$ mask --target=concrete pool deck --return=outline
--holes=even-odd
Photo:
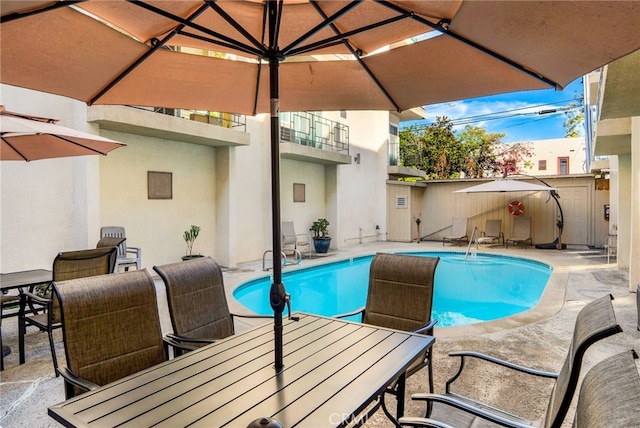
[[[443,390],[445,381],[457,368],[457,360],[446,356],[448,352],[456,350],[474,350],[543,370],[559,371],[567,351],[577,313],[588,302],[605,294],[613,294],[617,319],[624,332],[594,344],[586,354],[583,372],[603,358],[634,346],[640,353],[640,332],[636,330],[637,315],[634,294],[628,291],[628,273],[617,268],[615,263],[607,264],[603,251],[571,248],[562,251],[525,248],[480,247],[480,252],[516,255],[552,264],[554,271],[539,304],[526,313],[499,320],[467,326],[436,328],[434,351],[434,377],[437,392]],[[15,351],[5,359],[5,371],[0,373],[0,427],[55,427],[59,425],[47,415],[47,407],[65,400],[62,378],[55,378],[46,334],[31,329],[26,338],[26,364],[18,365],[16,317],[3,320],[3,342]],[[503,377],[497,368],[468,365],[469,376],[458,380],[457,391],[474,395],[489,403],[532,419],[543,415],[552,385],[549,380],[530,380],[521,375]],[[352,245],[324,257],[303,260],[303,267],[383,251],[464,251],[465,247],[443,246],[441,242],[402,243],[375,242]],[[262,259],[224,272],[225,285],[229,296],[234,288],[246,281],[272,273],[262,271]],[[162,283],[158,279],[156,283],[163,333],[171,330]],[[426,375],[422,370],[407,381],[407,394],[426,391]],[[392,427],[391,423],[379,412],[365,425],[372,427]],[[421,415],[423,406],[408,399],[406,415]],[[65,363],[60,331],[56,331],[56,343],[60,365]],[[232,312],[244,312],[235,300],[228,298]],[[235,328],[240,331],[251,326],[239,322]],[[572,409],[564,426],[569,426],[574,414]],[[284,271],[297,268],[289,265]]]

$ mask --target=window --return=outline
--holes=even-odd
[[[347,117],[347,111],[343,110],[341,110],[340,113],[340,117],[346,119]]]
[[[569,174],[569,157],[559,157],[558,160],[558,174],[561,175],[565,175]]]
[[[538,163],[538,170],[542,171],[546,171],[547,167],[546,162],[546,160],[539,160]]]

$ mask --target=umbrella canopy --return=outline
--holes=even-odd
[[[640,2],[626,1],[371,1],[323,1],[285,0],[277,3],[274,41],[269,39],[267,12],[264,1],[208,1],[198,0],[130,2],[118,0],[77,2],[5,0],[0,3],[2,18],[1,82],[67,96],[93,104],[119,104],[221,111],[248,114],[270,112],[271,91],[267,64],[271,58],[279,62],[280,104],[281,111],[356,110],[403,110],[423,105],[504,92],[565,86],[576,78],[640,47]]]
[[[42,1],[2,0],[1,7],[0,82],[65,96],[93,104],[116,104],[209,110],[249,114],[267,112],[271,115],[272,230],[274,270],[271,300],[275,315],[276,371],[282,368],[282,313],[287,297],[281,281],[281,253],[279,169],[279,112],[317,110],[402,110],[433,103],[527,89],[562,88],[573,79],[640,48],[640,2],[620,1],[469,1],[359,0],[354,1],[268,0],[225,1],[203,0],[159,1],[94,0]]]
[[[24,115],[5,111],[0,105],[0,160],[9,160],[28,161],[44,159],[98,154],[105,155],[112,150],[125,146],[125,144],[99,136],[64,127],[56,124],[57,120]]]
[[[454,191],[453,193],[467,193],[490,192],[512,192],[535,191],[548,191],[557,190],[556,188],[530,183],[524,181],[507,179],[501,179]]]

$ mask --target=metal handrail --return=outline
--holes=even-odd
[[[295,261],[290,261],[287,257],[284,251],[281,251],[282,266],[284,267],[290,265],[300,265],[302,260],[302,256],[300,252],[294,248],[293,253],[295,256]],[[265,271],[269,270],[269,268],[266,268],[266,254],[274,252],[271,250],[267,250],[263,253],[262,262],[262,270]]]
[[[466,262],[471,247],[473,243],[475,237],[476,243],[476,251],[477,249],[478,251],[479,247],[477,240],[477,236],[478,230],[477,226],[475,226],[468,244],[464,259]]]

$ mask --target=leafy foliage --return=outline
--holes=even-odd
[[[190,229],[186,231],[184,231],[183,237],[186,243],[187,247],[187,253],[190,257],[192,254],[192,250],[194,242],[198,236],[200,231],[200,227],[193,225],[191,225]]]
[[[427,179],[441,179],[458,178],[462,176],[476,178],[524,172],[524,168],[531,166],[528,160],[533,154],[530,143],[505,144],[500,140],[507,134],[501,133],[488,133],[484,127],[467,126],[458,136],[453,130],[453,125],[447,117],[438,117],[435,123],[423,127],[414,126],[400,131],[400,164],[407,167],[414,167],[425,171]]]
[[[330,224],[328,220],[324,218],[320,218],[312,223],[311,229],[309,230],[314,232],[314,237],[318,238],[320,237],[324,238],[328,236],[328,227]]]
[[[584,128],[584,117],[582,97],[578,99],[576,96],[576,100],[569,104],[568,108],[565,111],[566,118],[563,124],[565,131],[565,137],[577,137],[582,135],[582,131]]]

